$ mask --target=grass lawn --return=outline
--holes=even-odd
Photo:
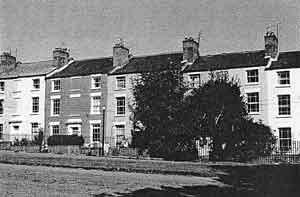
[[[205,177],[211,177],[217,174],[222,172],[215,169],[209,166],[202,164],[198,162],[177,162],[154,160],[146,160],[124,159],[119,158],[97,157],[81,156],[59,155],[47,153],[32,153],[18,152],[0,151],[0,163],[16,164],[31,165],[39,165],[57,167],[69,167],[73,168],[94,169],[98,169],[108,171],[120,171],[131,172],[154,173],[168,174],[189,175],[193,175]]]
[[[282,197],[280,196],[296,197],[300,197],[300,165],[259,165],[225,162],[217,163],[177,162],[150,160],[142,160],[111,158],[90,157],[84,156],[70,156],[49,154],[29,153],[19,153],[0,151],[0,186],[0,193],[4,196],[23,196],[29,192],[30,196],[139,196],[147,197],[148,196],[170,196],[174,197],[179,196],[232,197],[237,196]],[[22,165],[11,165],[14,164],[26,164],[26,166]]]

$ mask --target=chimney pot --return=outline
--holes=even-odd
[[[114,67],[118,66],[122,66],[128,63],[129,62],[129,58],[133,55],[129,54],[129,49],[125,47],[123,43],[121,42],[116,44],[115,44],[113,48],[113,65]]]
[[[65,48],[60,48],[58,47],[53,50],[53,55],[54,63],[57,68],[61,67],[66,64],[68,63],[69,59],[69,49]]]
[[[278,39],[274,33],[275,32],[268,31],[264,37],[265,43],[265,57],[267,57],[276,58],[278,53]]]
[[[186,61],[188,63],[193,63],[199,56],[199,43],[196,41],[191,37],[187,38],[186,37],[183,41],[183,61]]]

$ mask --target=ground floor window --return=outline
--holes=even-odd
[[[60,131],[59,130],[59,125],[52,125],[52,135],[59,135]]]
[[[121,125],[115,125],[116,133],[116,144],[118,145],[122,145],[123,141],[124,143],[125,137],[125,125],[123,124],[119,124]]]
[[[101,126],[98,122],[97,124],[92,124],[92,141],[94,142],[98,141],[99,143],[101,140]]]
[[[39,123],[35,122],[33,123],[31,123],[31,132],[33,136],[38,135],[39,129]]]
[[[279,128],[279,139],[280,151],[284,151],[285,152],[290,150],[291,148],[291,128]]]

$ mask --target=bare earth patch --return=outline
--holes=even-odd
[[[107,194],[128,193],[137,190],[145,188],[153,188],[158,189],[162,186],[174,187],[189,186],[203,186],[208,185],[221,187],[225,186],[224,184],[211,177],[199,177],[193,176],[171,175],[151,174],[103,171],[99,170],[89,170],[39,166],[30,166],[6,164],[0,164],[0,192],[1,196],[73,196],[91,196],[104,193]]]

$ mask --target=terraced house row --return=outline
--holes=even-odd
[[[129,107],[133,100],[132,91],[132,80],[140,74],[138,73],[164,70],[173,67],[180,67],[185,80],[190,82],[191,87],[195,87],[209,79],[209,72],[224,73],[240,81],[242,95],[245,95],[249,113],[255,120],[260,121],[270,126],[278,137],[281,148],[289,148],[294,140],[300,140],[300,90],[300,51],[278,52],[278,40],[274,32],[267,32],[264,36],[264,46],[261,50],[200,56],[199,51],[199,43],[192,38],[185,38],[182,43],[182,50],[178,52],[141,56],[130,55],[128,48],[121,43],[115,44],[112,57],[103,57],[92,59],[73,60],[69,56],[69,50],[62,48],[56,48],[53,52],[53,60],[30,63],[20,63],[9,53],[1,54],[0,93],[0,134],[1,140],[11,140],[24,137],[31,138],[36,134],[39,128],[43,128],[47,136],[54,135],[83,135],[86,144],[101,141],[103,125],[105,132],[105,143],[111,146],[116,146],[125,140],[130,140],[132,128],[131,115]]]

